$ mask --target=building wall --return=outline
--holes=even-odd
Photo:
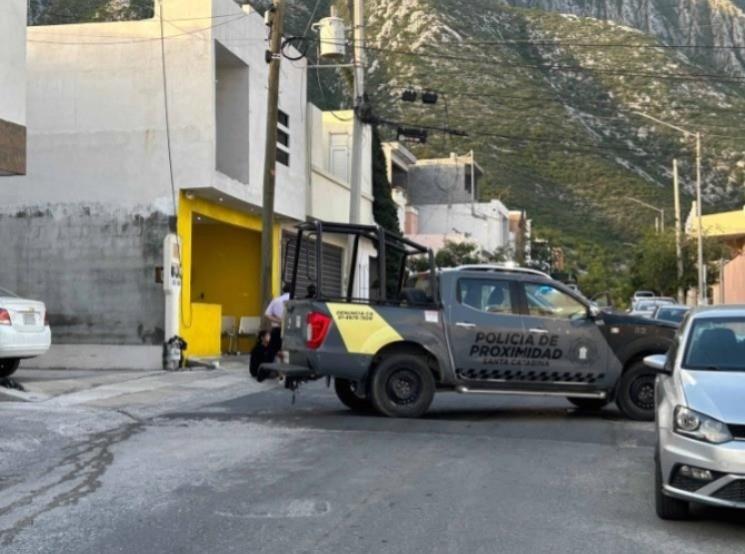
[[[353,124],[351,111],[324,112],[309,103],[308,108],[309,127],[308,138],[310,151],[311,193],[308,215],[320,220],[339,222],[349,222],[350,196],[350,173],[343,175],[333,167],[331,152],[332,148],[331,135],[347,137],[348,166],[351,170]],[[373,224],[372,203],[372,136],[369,124],[363,127],[363,150],[360,215],[362,224]]]
[[[745,253],[742,253],[725,265],[723,275],[724,303],[729,304],[745,304]],[[716,299],[719,297],[715,294],[712,298]]]
[[[473,201],[472,195],[465,190],[465,164],[452,162],[446,159],[444,163],[424,163],[420,160],[416,165],[410,167],[409,171],[407,192],[409,201],[411,205],[434,204],[461,203]]]
[[[30,162],[26,177],[5,177],[0,188],[1,283],[45,300],[57,322],[53,326],[55,342],[156,343],[162,338],[164,296],[154,281],[155,267],[161,265],[162,241],[169,229],[168,222],[178,209],[179,190],[190,190],[221,203],[222,199],[255,218],[261,208],[265,127],[267,65],[264,58],[266,28],[261,15],[250,10],[246,13],[231,0],[164,0],[166,56],[173,176],[176,193],[172,194],[166,135],[159,17],[141,21],[29,27],[28,68],[28,141]],[[216,170],[216,41],[249,68],[247,108],[232,112],[247,118],[249,142],[244,154],[250,162],[242,165],[247,183]],[[277,166],[276,212],[285,218],[305,219],[307,168],[305,141],[305,62],[282,62],[279,107],[290,116],[290,167]],[[111,282],[121,289],[122,301],[111,299]],[[17,214],[35,214],[30,224]],[[33,242],[22,230],[36,233]]]
[[[161,212],[144,209],[114,211],[72,205],[45,209],[19,210],[15,213],[0,213],[0,279],[2,286],[28,297],[41,299],[46,302],[55,342],[78,343],[159,344],[163,341],[164,316],[162,288],[155,281],[155,267],[162,264],[162,241],[168,230],[168,218]]]
[[[480,246],[485,251],[492,252],[499,248],[509,247],[508,211],[501,202],[494,200],[488,203],[464,204],[432,204],[414,205],[418,211],[418,231],[419,235],[449,234],[453,233],[463,235]]]
[[[26,61],[26,0],[3,0],[0,4],[0,176],[11,174],[21,174],[25,172],[26,160],[26,81],[25,73]]]

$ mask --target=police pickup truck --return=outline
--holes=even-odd
[[[302,381],[331,377],[339,400],[353,411],[375,411],[390,417],[418,417],[426,412],[436,391],[452,391],[463,394],[560,395],[582,409],[599,409],[613,400],[629,419],[650,420],[654,414],[654,373],[642,363],[645,356],[667,351],[676,329],[675,325],[599,309],[582,296],[543,273],[529,269],[494,266],[471,266],[435,271],[431,250],[375,227],[314,222],[299,225],[292,270],[292,289],[304,278],[300,266],[305,251],[306,282],[313,282],[316,297],[301,300],[293,297],[285,308],[283,349],[289,353],[289,363],[264,364],[262,371],[278,374],[292,390]],[[322,243],[327,233],[339,233],[354,237],[347,294],[324,293]],[[365,299],[354,297],[355,270],[359,251],[365,243],[375,254],[369,274],[377,274]],[[424,254],[430,262],[429,278],[410,279],[404,275],[408,257]],[[399,270],[391,272],[392,258]]]

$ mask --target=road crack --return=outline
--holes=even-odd
[[[114,459],[112,447],[127,440],[144,427],[142,423],[132,423],[114,430],[94,434],[84,442],[75,447],[75,451],[63,458],[57,468],[72,467],[52,483],[32,490],[0,510],[0,518],[8,515],[27,506],[33,506],[37,500],[42,499],[42,505],[35,508],[21,517],[8,528],[0,529],[0,545],[7,546],[13,542],[20,532],[32,525],[38,517],[57,508],[75,504],[82,498],[96,491],[102,484],[101,478]]]

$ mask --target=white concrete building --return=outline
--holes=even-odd
[[[180,333],[189,343],[189,354],[202,355],[220,353],[220,316],[259,316],[259,272],[263,166],[268,66],[264,59],[267,31],[262,15],[231,0],[163,0],[165,31],[162,43],[159,12],[151,20],[33,27],[28,30],[28,139],[30,163],[26,177],[9,177],[0,187],[0,284],[46,301],[57,342],[160,345],[164,338],[164,295],[155,273],[163,263],[163,238],[172,230],[179,234],[182,275]],[[308,165],[305,134],[307,126],[306,63],[283,61],[281,70],[277,177],[274,282],[279,287],[281,224],[305,219]],[[166,97],[170,122],[170,157],[166,131]],[[163,53],[168,87],[164,98]],[[14,14],[26,3],[13,0]],[[173,167],[173,192],[168,157]]]
[[[350,110],[334,111],[322,111],[309,103],[308,112],[308,139],[310,170],[310,190],[307,196],[307,213],[309,218],[333,222],[348,223],[350,214],[353,126],[354,113]],[[324,253],[324,293],[334,293],[334,287],[337,291],[346,290],[350,270],[348,244],[346,237],[327,235]],[[363,133],[361,177],[360,224],[374,225],[372,185],[372,132],[369,125],[363,125]],[[376,255],[371,245],[363,241],[360,246],[355,274],[354,296],[365,299],[369,294],[370,258]],[[306,275],[300,275],[301,286],[310,284]]]
[[[492,253],[501,249],[509,249],[510,243],[508,210],[498,199],[481,203],[425,204],[416,206],[418,213],[418,228],[416,233],[409,235],[414,241],[421,235],[442,235],[444,240],[450,235],[458,236],[467,241],[477,244],[484,253]]]
[[[26,0],[3,0],[0,4],[0,176],[24,174],[26,170],[26,14],[27,4]],[[9,185],[3,179],[0,183],[0,189]]]

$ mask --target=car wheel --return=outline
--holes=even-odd
[[[622,375],[619,381],[616,397],[616,401],[621,412],[629,419],[641,421],[654,421],[655,401],[655,385],[656,373],[640,360],[632,364]]]
[[[335,378],[334,381],[334,389],[339,400],[347,407],[353,411],[356,412],[364,413],[372,411],[372,406],[369,399],[358,395],[353,386],[353,382],[345,379]]]
[[[433,400],[435,389],[435,383],[433,375],[428,366],[422,358],[414,355],[401,354],[387,357],[375,368],[370,385],[370,397],[373,407],[380,413],[389,417],[398,417],[413,418],[418,417],[425,413]]]
[[[20,359],[16,358],[0,358],[0,378],[5,378],[11,376],[17,369],[20,363]]]
[[[663,483],[661,465],[657,458],[655,461],[655,502],[656,512],[659,518],[667,520],[676,520],[687,519],[689,516],[689,503],[685,501],[665,495],[663,492]]]
[[[581,410],[594,411],[599,411],[609,403],[609,400],[605,399],[588,398],[568,397],[567,400]]]

